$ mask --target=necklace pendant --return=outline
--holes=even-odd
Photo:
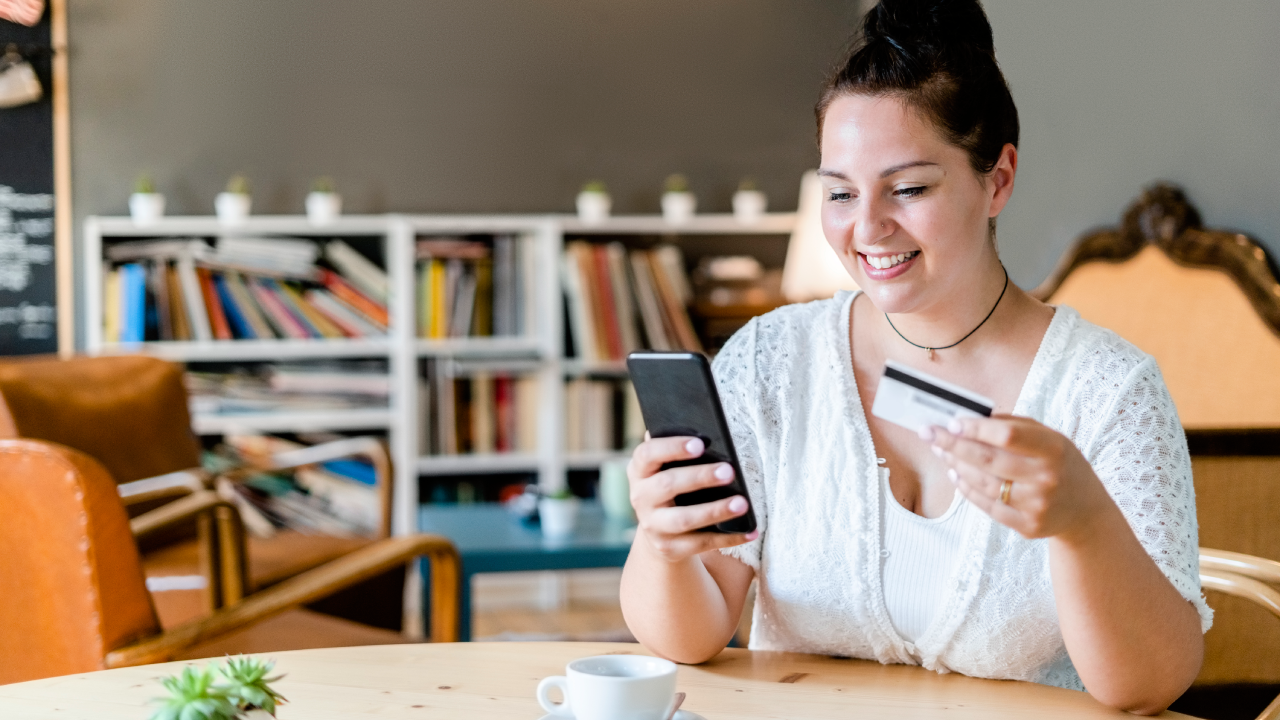
[[[934,361],[935,357],[935,355],[934,348],[928,348],[928,358],[930,361]]]

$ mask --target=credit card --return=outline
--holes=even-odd
[[[917,433],[925,427],[934,426],[946,427],[951,419],[959,417],[990,417],[995,402],[983,396],[893,361],[887,361],[872,407],[872,415],[891,422]]]

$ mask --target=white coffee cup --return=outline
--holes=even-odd
[[[669,661],[655,657],[627,655],[602,655],[575,660],[566,665],[566,675],[546,677],[537,685],[537,699],[543,709],[554,716],[579,720],[666,720],[674,708],[676,680],[676,665]],[[548,694],[553,687],[559,687],[565,700],[558,704],[552,702]]]

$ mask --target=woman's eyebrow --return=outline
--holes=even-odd
[[[938,163],[922,160],[918,160],[893,166],[883,171],[879,176],[883,179],[909,168],[927,166],[938,166]]]

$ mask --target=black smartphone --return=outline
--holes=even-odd
[[[627,362],[631,380],[637,395],[646,427],[653,438],[680,436],[698,437],[704,441],[705,451],[701,457],[663,464],[662,469],[723,462],[730,464],[734,472],[734,482],[728,485],[706,488],[676,496],[675,503],[682,506],[697,505],[740,494],[748,500],[748,510],[744,515],[700,529],[704,531],[727,533],[747,533],[756,529],[756,520],[741,469],[707,358],[699,352],[640,351],[629,354]]]

